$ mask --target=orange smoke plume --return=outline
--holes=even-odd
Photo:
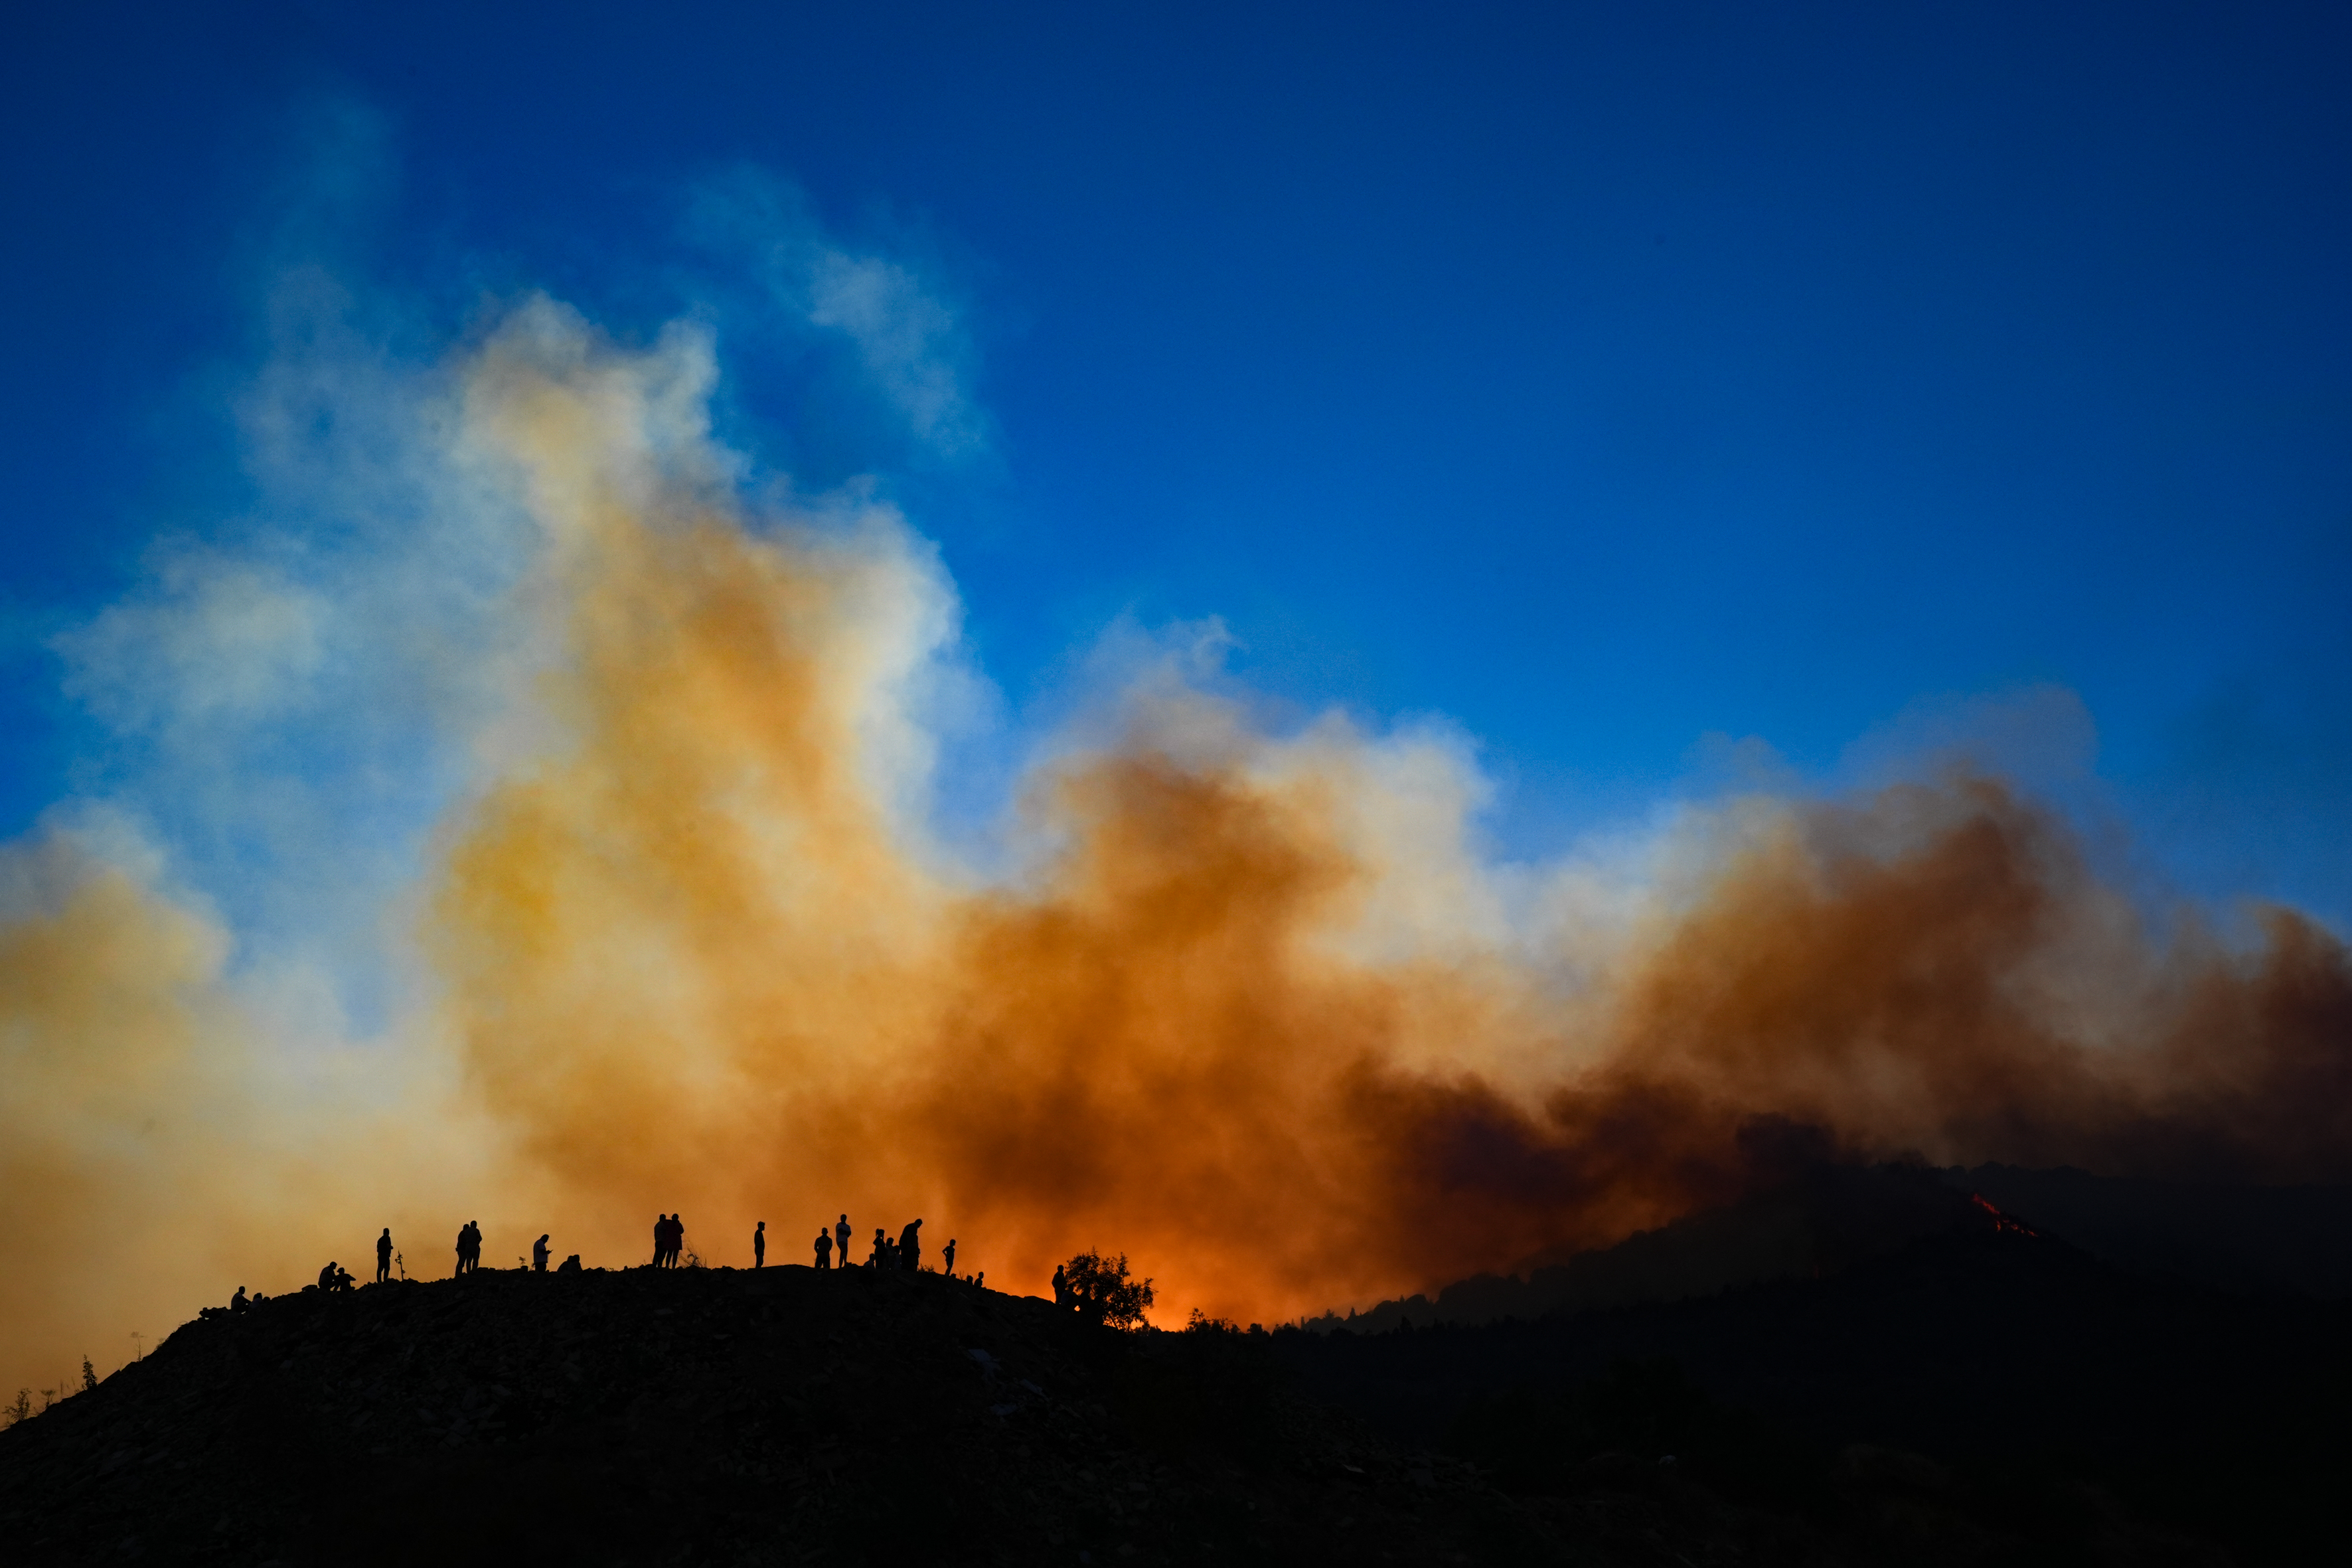
[[[1415,805],[1416,774],[1336,724],[1290,742],[1260,736],[1209,698],[1161,689],[1136,700],[1116,738],[1047,766],[1028,796],[1034,869],[1011,888],[970,887],[925,867],[875,769],[927,581],[905,541],[747,526],[709,487],[649,479],[612,429],[614,365],[580,357],[557,369],[509,342],[477,372],[475,419],[508,456],[551,540],[564,658],[547,679],[567,741],[490,788],[454,839],[431,930],[468,1064],[490,1110],[563,1191],[599,1206],[870,1215],[944,1221],[1003,1283],[1034,1286],[1057,1257],[1096,1241],[1146,1258],[1177,1304],[1271,1318],[1616,1239],[1826,1153],[2205,1170],[2284,1180],[2344,1171],[2352,988],[2340,944],[2284,910],[2251,957],[2190,937],[2159,952],[2085,868],[2059,822],[1982,778],[1895,790],[1860,806],[1759,806],[1685,904],[1653,910],[1572,984],[1594,955],[1500,941],[1369,942],[1382,912],[1454,899],[1480,871],[1398,836],[1458,828]]]
[[[260,1005],[217,919],[99,840],[0,855],[0,1380],[39,1375],[140,1322],[160,1329],[239,1283],[282,1290],[394,1226],[412,1275],[443,1275],[457,1225],[478,1217],[497,1264],[544,1232],[593,1266],[643,1261],[655,1213],[683,1212],[691,1251],[745,1264],[752,1223],[768,1221],[772,1262],[845,1210],[861,1233],[917,1216],[995,1285],[1029,1289],[1081,1247],[1123,1250],[1159,1282],[1161,1308],[1274,1321],[1606,1244],[1829,1157],[1989,1161],[2292,1181],[2352,1176],[2352,968],[2337,939],[2292,910],[2271,910],[2251,949],[2187,927],[2162,941],[2089,868],[2063,822],[1991,778],[1958,776],[1840,805],[1755,799],[1682,817],[1632,867],[1493,868],[1470,840],[1477,777],[1443,736],[1369,736],[1337,718],[1282,735],[1166,670],[1146,671],[1032,772],[996,877],[969,870],[927,835],[935,713],[955,694],[955,603],[929,550],[884,509],[758,504],[705,426],[708,351],[686,335],[630,354],[545,302],[523,310],[462,366],[435,459],[494,498],[482,515],[524,523],[523,571],[484,599],[498,629],[450,720],[473,772],[437,828],[419,885],[394,899],[428,982],[373,1041],[305,1040],[301,1009]],[[304,604],[271,624],[333,630],[333,606]],[[307,641],[264,669],[292,680]]]

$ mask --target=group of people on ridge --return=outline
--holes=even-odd
[[[920,1217],[909,1222],[894,1243],[881,1226],[876,1229],[866,1267],[878,1270],[918,1272],[921,1262]],[[820,1228],[814,1240],[814,1266],[820,1270],[833,1269],[837,1254],[841,1268],[854,1268],[850,1256],[853,1229],[845,1213],[830,1229]],[[957,1242],[951,1237],[942,1250],[940,1272],[952,1276]],[[759,1237],[755,1237],[755,1251],[763,1256]]]
[[[883,1228],[876,1228],[866,1267],[877,1270],[918,1272],[921,1266],[920,1217],[909,1222],[894,1242]],[[853,1229],[845,1212],[832,1227],[819,1229],[814,1241],[814,1268],[823,1270],[849,1268]],[[657,1215],[655,1224],[653,1268],[678,1268],[686,1230],[679,1214]],[[457,1275],[471,1274],[479,1268],[483,1237],[478,1221],[467,1220],[457,1236]],[[390,1226],[384,1226],[376,1240],[375,1284],[390,1282],[396,1258]],[[353,1277],[331,1260],[320,1273],[316,1287],[324,1293],[342,1293],[356,1288]],[[549,1272],[550,1236],[543,1233],[531,1246],[530,1269],[540,1273]],[[765,1267],[766,1225],[760,1221],[751,1237],[755,1268]],[[952,1276],[957,1243],[950,1237],[940,1253],[940,1272]],[[239,1286],[228,1310],[240,1311],[249,1304],[245,1287]],[[581,1271],[577,1254],[568,1257],[559,1273]],[[1061,1297],[1061,1276],[1056,1272],[1056,1296]],[[974,1283],[984,1283],[983,1274],[974,1276]]]

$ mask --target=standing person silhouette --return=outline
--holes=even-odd
[[[756,1269],[764,1266],[765,1241],[765,1228],[764,1220],[757,1223],[752,1241]]]
[[[834,1245],[831,1232],[821,1227],[816,1235],[814,1246],[815,1268],[822,1271],[831,1268],[831,1256]]]
[[[388,1282],[391,1272],[394,1244],[387,1226],[383,1230],[376,1243],[376,1257],[377,1262],[374,1282],[379,1284]]]
[[[920,1246],[919,1228],[923,1221],[919,1217],[907,1225],[903,1229],[898,1244],[898,1267],[904,1271],[916,1272],[919,1270]]]
[[[549,1235],[543,1234],[532,1246],[532,1265],[534,1272],[546,1273],[550,1253]]]
[[[954,1238],[950,1238],[942,1250],[942,1272],[950,1278],[953,1278],[953,1266],[957,1243]]]
[[[867,1267],[877,1271],[887,1268],[889,1265],[890,1244],[883,1228],[876,1228]]]
[[[667,1215],[657,1214],[653,1228],[654,1250],[652,1263],[655,1268],[661,1268],[664,1264],[667,1251],[668,1218]]]
[[[834,1229],[835,1247],[840,1267],[845,1268],[852,1267],[851,1246],[853,1230],[845,1212],[840,1215]]]

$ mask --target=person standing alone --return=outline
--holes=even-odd
[[[765,1228],[764,1220],[757,1224],[752,1240],[755,1262],[753,1266],[757,1268],[764,1267],[765,1237]]]
[[[383,1231],[376,1243],[377,1264],[374,1281],[379,1284],[388,1282],[391,1273],[394,1245],[387,1226]]]

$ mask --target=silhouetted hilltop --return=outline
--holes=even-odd
[[[13,1563],[373,1563],[435,1555],[577,1563],[1009,1562],[1313,1561],[1339,1540],[1375,1537],[1396,1562],[1450,1563],[1497,1531],[1509,1540],[1511,1505],[1459,1463],[1396,1455],[1347,1420],[1286,1392],[1252,1335],[1120,1335],[1053,1309],[939,1277],[787,1268],[473,1275],[458,1279],[291,1296],[184,1325],[152,1355],[0,1436],[0,1555]]]
[[[1386,1331],[1403,1324],[1464,1324],[1689,1299],[1763,1281],[1824,1277],[1929,1236],[1996,1228],[2004,1217],[2065,1239],[2095,1256],[2135,1271],[2227,1289],[2320,1297],[2352,1296],[2352,1186],[2285,1187],[2105,1178],[2074,1169],[2033,1170],[1989,1164],[1975,1169],[1822,1164],[1734,1205],[1691,1215],[1610,1247],[1535,1264],[1511,1275],[1481,1274],[1426,1295],[1383,1301],[1367,1311],[1309,1321],[1311,1331]]]
[[[1433,1301],[1423,1295],[1387,1301],[1348,1319],[1330,1314],[1305,1325],[1311,1331],[1386,1331],[1406,1322],[1468,1324],[1694,1297],[1764,1280],[1819,1277],[1929,1234],[1992,1227],[1999,1218],[1946,1183],[1939,1172],[1916,1167],[1821,1164],[1737,1205],[1692,1215],[1601,1250],[1580,1254],[1507,1276],[1480,1275],[1444,1288]]]
[[[1589,1304],[1536,1318],[1372,1332],[1108,1331],[1052,1308],[933,1276],[782,1268],[508,1274],[285,1297],[183,1326],[152,1356],[0,1436],[0,1560],[17,1563],[376,1563],[428,1553],[583,1564],[1286,1563],[1716,1564],[2260,1563],[2312,1561],[2352,1529],[2339,1479],[2352,1461],[2352,1302],[2230,1293],[2125,1270],[1987,1207],[1935,1173],[1843,1173],[1617,1248],[1618,1261],[1563,1270]],[[1661,1302],[1621,1299],[1745,1268],[1768,1276]]]
[[[2011,1535],[2016,1562],[2189,1562],[2301,1563],[2332,1556],[2352,1528],[2342,1477],[2352,1465],[2352,1303],[2222,1291],[2131,1272],[1978,1209],[1985,1223],[1934,1229],[1816,1278],[1776,1279],[1664,1302],[1579,1309],[1533,1320],[1286,1336],[1279,1350],[1315,1392],[1362,1415],[1391,1442],[1430,1444],[1475,1459],[1540,1516],[1590,1492],[1596,1453],[1652,1462],[1667,1454],[1717,1492],[1784,1516],[1843,1519],[1849,1533],[1868,1528],[1869,1509],[1838,1493],[1857,1466],[1892,1488],[1880,1503],[1944,1515],[1936,1543],[1905,1545],[1886,1561],[1974,1561],[1987,1531]]]
[[[2145,1273],[2173,1277],[2221,1289],[2327,1298],[2352,1297],[2352,1187],[2338,1185],[2261,1186],[2244,1184],[2109,1178],[2070,1168],[2038,1170],[1991,1164],[1945,1173],[1948,1184],[1976,1192],[2035,1226],[2058,1234],[2103,1259]]]

